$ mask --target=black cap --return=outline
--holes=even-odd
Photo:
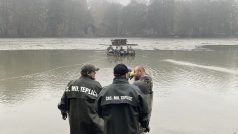
[[[100,68],[96,68],[94,65],[90,64],[86,64],[82,66],[81,71],[82,72],[89,73],[87,72],[98,71],[99,69]]]
[[[114,68],[114,75],[116,76],[120,76],[125,74],[128,73],[129,70],[125,64],[117,64]]]

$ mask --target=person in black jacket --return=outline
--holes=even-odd
[[[149,119],[151,116],[152,109],[153,97],[153,92],[152,87],[153,89],[153,84],[151,76],[149,75],[145,72],[145,68],[142,66],[136,66],[134,69],[134,80],[136,80],[132,83],[137,86],[138,86],[141,91],[142,92],[145,99],[146,100],[149,107]],[[140,129],[141,134],[143,134],[143,128]]]
[[[96,72],[100,69],[95,67],[96,66],[89,64],[85,64],[81,69],[81,76],[79,79],[70,81],[67,86],[61,99],[60,103],[58,104],[58,108],[60,109],[62,116],[62,117],[65,121],[68,115],[69,119],[70,129],[70,134],[103,134],[103,120],[99,118],[95,110],[95,103],[96,99],[102,88],[99,82],[95,81],[95,78]]]
[[[145,68],[142,66],[136,66],[134,69],[134,80],[135,80],[133,84],[138,84],[136,85],[141,86],[141,91],[145,94],[151,94],[153,93],[152,88],[153,88],[153,84],[151,76],[145,72]],[[142,85],[140,83],[141,81]]]
[[[99,95],[97,99],[96,106],[96,110],[99,116],[99,117],[103,118],[104,122],[104,134],[139,134],[139,129],[141,123],[141,127],[145,128],[145,132],[149,132],[149,116],[148,118],[149,113],[148,106],[145,99],[144,99],[140,90],[136,86],[129,84],[128,79],[128,68],[123,64],[119,64],[114,67],[114,76],[113,83],[108,86],[104,87],[102,91]]]

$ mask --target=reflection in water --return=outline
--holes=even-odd
[[[108,61],[109,63],[113,64],[126,63],[124,64],[129,63],[133,62],[134,58],[135,60],[135,56],[107,56]]]
[[[124,63],[131,67],[138,65],[144,65],[147,72],[152,76],[154,84],[154,100],[151,124],[151,133],[156,134],[160,133],[167,134],[173,134],[177,133],[184,134],[215,134],[233,133],[238,130],[237,124],[238,120],[238,103],[238,77],[237,73],[238,67],[238,49],[232,48],[232,52],[229,48],[223,50],[215,47],[209,48],[215,51],[161,51],[157,50],[151,51],[137,51],[136,57],[120,57],[106,56],[103,51],[62,50],[2,51],[0,51],[0,109],[0,117],[3,123],[0,127],[0,133],[7,134],[17,133],[21,134],[30,133],[38,134],[47,133],[53,133],[61,134],[68,133],[68,122],[62,120],[59,112],[56,107],[66,85],[71,80],[79,77],[81,64],[91,63],[101,68],[97,73],[97,80],[104,86],[110,84],[113,78],[113,67],[119,63]],[[15,125],[15,129],[10,129]]]

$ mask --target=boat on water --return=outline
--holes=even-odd
[[[111,46],[110,44],[106,51],[106,54],[109,56],[135,56],[135,51],[132,47],[132,46],[136,46],[138,44],[129,44],[127,43],[127,39],[112,39],[111,42]]]

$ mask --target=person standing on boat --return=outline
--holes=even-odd
[[[107,49],[107,52],[110,53],[114,53],[114,50],[111,44]]]

